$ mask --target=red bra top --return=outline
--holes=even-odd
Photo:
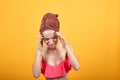
[[[54,78],[58,77],[63,76],[68,73],[71,69],[71,65],[69,60],[67,56],[64,61],[60,62],[58,65],[54,66],[48,64],[44,61],[42,59],[41,66],[41,73],[47,78]]]

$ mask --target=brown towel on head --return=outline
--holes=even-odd
[[[58,15],[56,14],[50,13],[48,13],[44,15],[41,22],[40,29],[41,30],[39,30],[42,35],[42,32],[47,29],[54,30],[55,31],[59,31],[59,20],[57,19]]]

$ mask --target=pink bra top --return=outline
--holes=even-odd
[[[63,76],[68,73],[71,69],[71,65],[69,60],[67,56],[65,59],[65,60],[58,64],[59,65],[53,66],[48,64],[44,61],[42,59],[41,66],[41,73],[47,78],[54,78],[58,77]]]

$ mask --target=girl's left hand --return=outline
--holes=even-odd
[[[55,32],[55,36],[56,34],[57,38],[58,36],[62,44],[63,42],[63,45],[66,45],[67,43],[65,39],[60,32]]]

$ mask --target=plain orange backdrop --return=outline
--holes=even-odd
[[[55,13],[59,15],[60,25],[60,31],[64,36],[69,43],[73,46],[75,54],[79,60],[80,62],[81,67],[79,71],[77,71],[71,70],[69,74],[69,80],[120,80],[120,37],[119,33],[120,21],[120,1],[118,0],[0,0],[0,80],[35,80],[37,79],[33,78],[32,73],[32,66],[35,56],[37,41],[37,37],[39,34],[39,28],[41,21],[42,18],[45,13],[50,12]],[[44,76],[42,74],[37,80],[45,80]]]

